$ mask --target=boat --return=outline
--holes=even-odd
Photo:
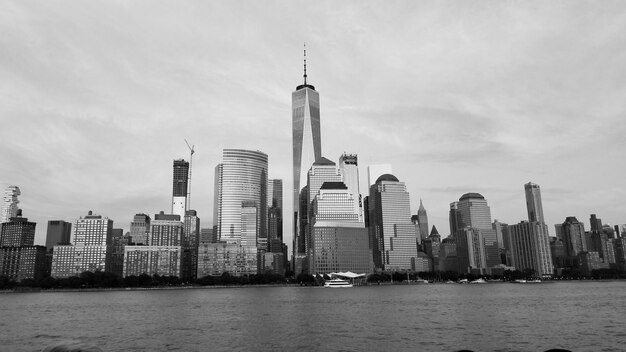
[[[531,283],[540,283],[543,281],[540,279],[531,279],[533,280],[529,280],[526,282]]]
[[[468,279],[461,279],[457,282],[461,284],[465,284],[469,283]]]
[[[527,283],[527,280],[523,279],[517,279],[513,281],[516,283]]]
[[[472,284],[483,284],[488,282],[483,279],[483,278],[479,278],[475,280],[470,282]]]
[[[331,287],[335,288],[335,287],[339,288],[346,287],[353,287],[353,285],[347,281],[340,279],[337,278],[333,279],[325,281],[324,286],[325,287]]]

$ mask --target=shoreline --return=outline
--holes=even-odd
[[[74,288],[52,289],[42,289],[38,288],[28,289],[20,289],[0,290],[0,294],[41,293],[78,292],[96,292],[119,291],[143,291],[166,290],[213,289],[234,288],[246,288],[269,287],[297,287],[308,288],[323,287],[325,286],[313,285],[287,284],[260,284],[258,285],[212,285],[202,286],[198,285],[180,286],[139,287],[94,288]],[[365,285],[359,285],[353,287],[370,286],[421,286],[434,284],[437,285],[450,285],[451,283],[442,282],[426,283],[414,283],[408,284],[405,282],[399,282],[395,283],[390,282],[372,283]],[[603,282],[624,281],[624,279],[604,279],[574,280],[546,280],[539,283],[529,283],[533,285],[560,282]],[[488,281],[487,284],[524,284],[511,281]],[[465,285],[462,283],[454,282],[454,284]]]

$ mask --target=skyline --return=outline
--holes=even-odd
[[[569,2],[508,4],[493,2],[398,3],[382,6],[380,2],[301,4],[283,2],[256,4],[251,2],[196,4],[141,3],[123,4],[97,2],[86,5],[8,2],[0,16],[0,46],[0,129],[0,187],[15,185],[21,188],[20,205],[28,219],[38,223],[35,244],[44,244],[47,220],[73,221],[90,210],[114,220],[114,226],[128,230],[135,213],[155,214],[171,207],[171,161],[189,156],[184,139],[195,145],[192,198],[203,228],[213,226],[213,175],[225,148],[260,150],[269,156],[269,178],[292,185],[291,93],[302,81],[302,43],[307,42],[307,78],[320,94],[320,114],[323,156],[335,162],[343,152],[358,154],[362,191],[369,189],[365,176],[367,165],[389,163],[410,194],[411,213],[416,215],[421,197],[431,224],[447,237],[449,204],[467,192],[478,192],[488,200],[493,218],[513,225],[527,218],[523,185],[531,181],[541,186],[544,212],[550,235],[554,236],[553,225],[572,215],[587,224],[590,213],[613,225],[626,222],[623,211],[625,168],[618,164],[626,150],[624,60],[626,45],[620,39],[626,27],[626,5],[618,2]],[[284,243],[291,247],[293,224],[288,212],[284,211]],[[283,189],[284,209],[293,209],[287,188]]]

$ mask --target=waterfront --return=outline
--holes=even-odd
[[[626,334],[623,330],[626,282],[575,281],[534,284],[493,283],[481,285],[437,284],[404,286],[398,285],[358,287],[343,289],[284,287],[262,287],[177,290],[13,293],[0,295],[0,329],[3,333],[0,341],[1,351],[38,351],[48,344],[64,341],[80,341],[95,344],[107,351],[160,351],[168,350],[191,351],[279,351],[283,350],[348,351],[452,351],[464,348],[479,351],[541,351],[556,347],[579,351],[619,351],[626,342]]]

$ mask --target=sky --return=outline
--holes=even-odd
[[[466,192],[480,192],[490,204],[492,218],[511,224],[527,219],[523,185],[531,180],[541,186],[546,222],[551,226],[573,215],[588,225],[591,212],[609,224],[626,224],[626,157],[626,3],[622,1],[284,1],[0,1],[0,184],[1,189],[13,184],[21,187],[20,205],[26,217],[38,223],[35,244],[44,244],[47,220],[59,219],[73,222],[90,211],[114,219],[114,227],[129,229],[133,214],[171,211],[172,160],[190,157],[185,139],[195,146],[191,184],[191,207],[197,210],[203,227],[213,226],[214,169],[226,147],[259,150],[269,155],[269,178],[284,179],[285,241],[291,247],[291,92],[303,81],[303,45],[306,41],[308,82],[320,93],[322,154],[335,162],[343,152],[358,154],[362,194],[367,192],[367,165],[388,163],[410,193],[412,213],[416,213],[421,197],[432,225],[444,236],[449,235],[448,206]]]

